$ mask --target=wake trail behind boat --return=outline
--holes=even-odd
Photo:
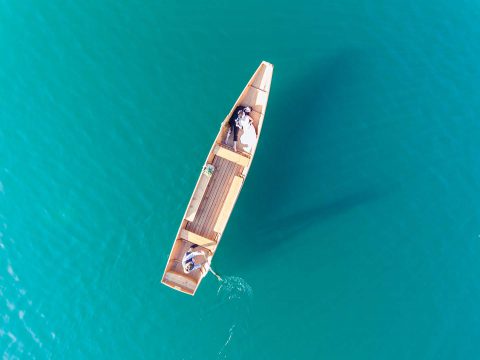
[[[253,289],[243,278],[235,276],[226,276],[222,281],[220,286],[217,292],[217,295],[221,295],[229,300],[234,299],[240,299],[244,297],[251,298],[253,295]]]
[[[217,360],[226,359],[235,353],[237,346],[247,346],[249,337],[248,332],[249,327],[250,309],[253,296],[253,290],[246,280],[237,276],[224,276],[219,285],[217,296],[221,305],[219,309],[224,315],[228,332],[225,336],[225,340],[217,354]]]

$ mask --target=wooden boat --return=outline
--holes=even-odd
[[[172,288],[190,295],[194,295],[201,281],[208,271],[208,267],[214,255],[240,192],[251,164],[261,131],[268,100],[273,69],[273,65],[267,62],[262,62],[240,95],[238,99],[221,125],[220,130],[211,148],[199,177],[176,236],[162,279],[162,283]],[[229,120],[237,106],[250,106],[252,110],[249,115],[253,120],[254,133],[251,125],[249,129],[250,135],[254,134],[256,138],[245,145],[241,141],[244,135],[241,129],[238,135],[237,152],[233,151],[232,147],[224,143],[229,127]],[[187,274],[183,271],[182,260],[186,252],[196,244],[195,251],[204,251],[208,261],[199,268]],[[206,260],[202,255],[195,259],[195,263],[201,263]]]

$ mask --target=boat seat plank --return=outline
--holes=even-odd
[[[222,147],[217,144],[215,147],[214,152],[215,155],[223,158],[230,161],[242,166],[245,167],[249,164],[250,160],[251,159],[238,153],[230,150],[226,148]]]
[[[211,177],[207,175],[202,172],[197,187],[190,203],[190,205],[187,211],[185,219],[191,222],[194,220],[206,190],[210,181]]]
[[[214,227],[214,231],[218,233],[223,233],[227,222],[239,193],[243,182],[243,177],[235,176],[232,183],[228,193]]]
[[[185,229],[182,229],[180,233],[180,237],[183,239],[200,246],[209,250],[213,252],[215,249],[217,245],[216,241],[207,238]]]
[[[187,289],[192,291],[195,290],[197,284],[192,278],[180,273],[171,271],[167,271],[164,276],[164,281],[168,282],[175,286],[176,285],[180,286],[182,288]]]

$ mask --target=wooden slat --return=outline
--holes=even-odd
[[[230,167],[234,164],[215,156],[213,163],[216,169],[209,187],[205,194],[196,219],[187,229],[201,235],[213,238],[213,236],[209,236],[213,229],[208,228],[208,222],[211,217],[211,213],[215,207],[220,206],[217,202],[219,194],[224,191],[226,183],[230,171]]]
[[[233,207],[237,198],[243,182],[243,178],[239,177],[240,176],[235,176],[232,183],[226,198],[223,204],[222,209],[219,215],[213,230],[218,233],[223,233],[224,230],[229,217],[233,209]]]
[[[224,159],[218,157],[218,161],[223,164],[223,168],[225,169],[222,180],[221,185],[217,188],[215,193],[210,200],[211,204],[208,216],[205,221],[203,231],[211,238],[215,237],[214,229],[213,228],[218,215],[219,210],[221,207],[227,195],[227,193],[232,181],[233,181],[235,164]]]
[[[205,197],[205,204],[203,205],[202,213],[199,217],[198,225],[194,232],[213,239],[215,235],[213,228],[219,209],[222,205],[234,176],[233,172],[236,165],[231,162],[219,157],[215,157],[213,162],[218,169],[222,169],[218,173],[208,192]]]
[[[222,207],[227,198],[228,192],[232,185],[233,180],[236,175],[241,175],[244,168],[242,166],[232,163],[233,167],[229,173],[229,180],[223,190],[221,199],[210,216],[210,221],[209,228],[211,232],[209,235],[210,238],[216,238],[217,234],[214,229],[214,227],[217,221],[222,209]],[[223,160],[226,162],[230,163],[230,162]]]
[[[196,286],[197,283],[194,281],[189,277],[183,274],[176,272],[169,271],[164,274],[164,276],[163,280],[170,283],[174,286],[177,285],[180,287],[191,291],[195,290]]]
[[[200,246],[205,248],[213,252],[215,249],[217,244],[216,241],[207,238],[185,229],[182,229],[180,233],[180,237],[183,239]]]
[[[211,178],[202,172],[199,182],[191,201],[185,219],[189,221],[193,221],[195,217],[203,197],[208,185]]]
[[[230,161],[242,166],[245,167],[249,164],[250,160],[250,158],[244,156],[238,153],[225,148],[218,145],[217,144],[214,150],[215,155],[216,155]]]
[[[214,180],[216,180],[215,186],[211,188],[211,190],[205,202],[204,215],[202,221],[199,222],[199,229],[200,233],[208,236],[209,230],[208,226],[208,222],[211,217],[212,211],[217,204],[219,193],[221,193],[224,187],[226,182],[230,164],[226,161],[222,161],[222,159],[218,158],[214,158],[214,162],[221,171],[218,173],[218,177]]]

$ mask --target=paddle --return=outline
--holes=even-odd
[[[223,281],[221,277],[213,271],[213,270],[209,265],[209,270],[212,274],[216,276],[219,281]]]
[[[208,258],[207,261],[205,264],[208,269],[207,271],[210,271],[219,281],[223,281],[223,280],[211,267],[210,260]]]

